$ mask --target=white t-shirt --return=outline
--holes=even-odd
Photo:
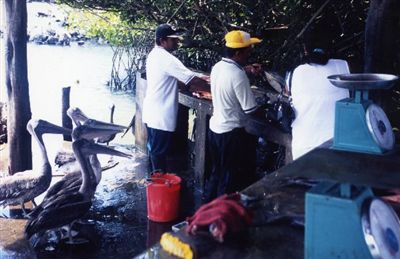
[[[296,117],[292,124],[292,154],[294,160],[332,138],[334,134],[335,102],[339,100],[349,97],[349,91],[346,89],[338,88],[331,84],[327,78],[329,75],[349,73],[349,68],[347,62],[343,60],[330,59],[326,65],[308,64],[304,64],[297,67],[293,72],[291,92],[293,104],[296,112]]]
[[[184,66],[180,60],[163,48],[159,46],[155,46],[149,54],[147,58],[146,65],[147,85],[146,94],[143,103],[143,114],[142,121],[152,128],[173,132],[176,128],[176,124],[178,108],[178,92],[177,79],[186,85],[196,74]]]
[[[210,120],[210,129],[214,132],[219,134],[231,131],[235,128],[244,127],[245,118],[245,114],[253,111],[258,107],[250,87],[249,80],[245,72],[240,65],[230,59],[224,58],[212,68],[210,77],[211,83],[211,90],[213,106],[213,114]]]

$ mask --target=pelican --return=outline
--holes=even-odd
[[[34,219],[29,220],[25,228],[25,234],[28,240],[35,234],[36,234],[40,237],[45,231],[66,225],[70,225],[70,230],[72,224],[77,220],[84,216],[89,210],[92,204],[92,199],[94,195],[96,187],[96,182],[94,172],[89,160],[89,156],[96,154],[107,154],[125,157],[131,157],[129,155],[104,146],[99,145],[85,139],[81,139],[73,142],[72,146],[74,153],[81,168],[82,176],[82,182],[78,190],[74,189],[71,189],[53,198]],[[72,238],[69,232],[70,241],[72,244]]]
[[[52,174],[51,175],[52,170],[48,158],[42,135],[47,133],[54,134],[71,134],[71,130],[58,126],[44,120],[37,120],[31,119],[27,124],[27,130],[33,137],[36,143],[38,144],[40,152],[40,166],[34,169],[16,173],[13,175],[2,178],[0,178],[0,205],[4,206],[7,205],[15,205],[20,204],[25,215],[26,215],[24,203],[30,201],[32,201],[35,206],[34,198],[38,196],[47,190],[51,182]]]
[[[93,119],[92,119],[83,113],[79,108],[75,107],[72,107],[67,110],[67,114],[73,121],[76,126],[83,125],[91,126],[95,127],[99,129],[100,128],[108,129],[111,125],[114,129],[118,128],[121,132],[125,130],[127,127],[120,125],[114,124],[111,119],[111,123],[104,122]],[[110,137],[108,136],[100,136],[102,137],[97,137],[96,140],[99,139],[104,139]],[[98,142],[103,143],[105,142],[102,142],[98,141]]]
[[[104,122],[89,118],[89,117],[82,112],[82,110],[77,107],[71,107],[67,110],[67,114],[71,119],[74,123],[75,126],[84,125],[90,126],[92,125],[97,128],[101,127],[101,124],[105,128],[109,127],[111,124],[113,128],[118,128],[122,131],[127,129],[127,127],[120,125],[109,123]],[[59,165],[61,165],[67,162],[71,162],[75,161],[75,159],[73,155],[73,153],[67,154],[69,153],[63,153],[61,157],[56,156],[56,160],[55,163]],[[100,140],[103,139],[109,139],[112,137],[108,136],[101,136],[103,137],[98,137],[94,140],[99,143],[105,143],[105,141]],[[116,135],[114,134],[110,134],[114,136]]]
[[[106,143],[108,145],[110,141],[111,141],[115,138],[116,134],[111,134],[113,135],[98,138],[97,141],[99,143]],[[114,121],[113,122],[115,107],[114,103],[110,108],[110,123],[113,123]]]
[[[101,137],[122,132],[126,127],[122,126],[90,119],[78,108],[68,109],[67,113],[78,127],[73,128],[72,137],[75,141],[81,139],[92,140]],[[32,212],[27,215],[31,218],[35,218],[47,205],[46,204],[52,201],[54,197],[55,197],[72,189],[78,190],[82,182],[81,172],[80,168],[76,171],[74,171],[67,174],[61,179],[50,187],[45,196],[41,204],[35,208]],[[96,181],[96,187],[101,179],[101,174],[102,168],[96,154],[89,156],[89,161],[93,169]]]

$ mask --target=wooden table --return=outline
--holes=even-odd
[[[393,151],[381,155],[377,155],[343,151],[331,149],[329,143],[314,149],[300,158],[270,174],[245,189],[241,192],[256,199],[252,206],[254,218],[253,224],[246,232],[236,236],[238,240],[221,244],[215,243],[213,247],[205,251],[199,258],[304,258],[304,228],[296,224],[304,218],[304,195],[310,187],[308,186],[309,182],[300,179],[305,178],[334,182],[344,182],[359,186],[368,186],[385,189],[398,188],[400,181],[400,147],[396,147]],[[174,257],[166,253],[158,243],[137,257],[143,259],[153,258],[170,259]],[[191,236],[195,239],[200,237]]]
[[[194,151],[195,155],[194,170],[197,178],[203,187],[206,153],[206,143],[209,120],[212,114],[213,110],[212,102],[210,100],[200,99],[193,96],[189,91],[181,91],[179,94],[179,103],[187,107],[196,111],[195,134],[195,144]],[[291,134],[284,133],[269,123],[268,123],[266,119],[255,118],[253,117],[246,121],[246,131],[253,135],[263,137],[267,140],[284,146],[286,151],[285,158],[286,164],[292,161],[291,150]]]

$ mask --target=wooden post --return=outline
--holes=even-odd
[[[196,111],[195,126],[195,136],[194,151],[195,155],[194,160],[194,169],[196,181],[202,189],[204,184],[204,179],[206,171],[208,171],[209,164],[206,158],[207,154],[207,145],[206,141],[209,122],[209,118],[211,115],[213,110],[211,101],[200,99],[194,97],[189,93],[181,92],[179,95],[179,103]]]
[[[198,108],[196,116],[195,131],[195,145],[194,149],[195,155],[195,171],[196,179],[200,184],[201,188],[204,186],[206,162],[207,133],[209,121],[209,117],[206,111]]]
[[[1,77],[4,81],[7,91],[7,102],[8,106],[7,127],[8,146],[9,148],[8,157],[9,171],[11,174],[32,168],[31,136],[26,129],[26,125],[31,118],[31,113],[27,67],[27,14],[26,1],[18,1],[6,0],[1,3],[1,8],[5,7],[5,13],[2,12],[1,18],[5,23],[4,53],[5,63],[4,78],[1,70]]]
[[[72,120],[68,117],[66,112],[70,106],[70,91],[71,87],[69,86],[67,87],[63,87],[62,90],[62,126],[66,128],[72,129]],[[63,135],[63,139],[66,141],[72,141],[72,139],[71,135]]]
[[[394,65],[393,65],[397,57],[396,54],[396,43],[397,33],[392,33],[397,31],[399,27],[398,25],[400,20],[398,13],[400,10],[400,3],[396,0],[371,0],[365,27],[365,59],[364,72],[369,73],[395,73]]]
[[[398,59],[396,44],[396,40],[398,40],[398,33],[400,19],[398,14],[400,10],[400,4],[398,0],[371,0],[365,27],[365,48],[364,61],[365,59],[364,70],[365,73],[387,73],[396,74],[395,67],[396,59]],[[394,110],[393,114],[389,118],[397,119],[398,115],[397,114],[396,104],[392,100],[394,91],[400,88],[389,90],[377,90],[371,91],[371,96],[374,101],[383,108],[386,112]]]
[[[146,79],[142,77],[142,74],[138,72],[136,75],[136,92],[135,99],[136,105],[135,126],[134,130],[135,140],[135,146],[141,151],[145,153],[147,153],[147,130],[145,126],[142,121],[143,100],[145,96],[146,88],[146,83],[147,85]]]

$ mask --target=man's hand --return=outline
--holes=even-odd
[[[209,84],[210,84],[210,76],[206,75],[201,75],[203,76],[199,76],[199,78],[204,80],[205,81]]]
[[[248,65],[244,67],[244,69],[246,72],[246,73],[257,76],[262,74],[262,70],[263,72],[262,65],[258,63],[253,63],[255,64]]]
[[[191,92],[200,91],[210,91],[210,87],[209,83],[210,81],[210,77],[205,75],[200,76],[202,77],[196,76],[188,83],[189,89]]]

